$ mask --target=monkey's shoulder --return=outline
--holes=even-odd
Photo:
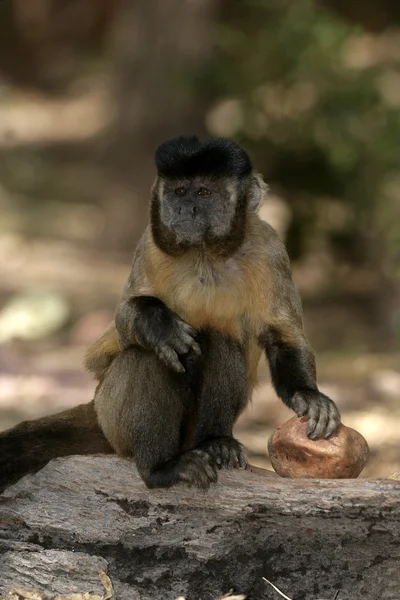
[[[289,257],[284,243],[276,230],[268,223],[262,220],[257,215],[257,218],[253,218],[250,223],[250,235],[247,237],[250,241],[250,247],[254,248],[254,253],[267,263],[272,268],[276,268],[285,265],[289,265]]]

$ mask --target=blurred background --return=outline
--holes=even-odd
[[[371,460],[362,476],[388,477],[400,468],[400,4],[395,0],[152,0],[0,0],[0,429],[92,399],[94,383],[80,368],[85,347],[101,333],[110,320],[129,271],[134,247],[145,226],[155,147],[168,137],[184,133],[233,137],[245,146],[272,189],[260,212],[280,233],[291,255],[294,277],[303,299],[307,332],[317,353],[320,387],[338,403],[345,423],[359,430],[370,443]],[[272,429],[292,415],[272,392],[265,363],[260,366],[260,384],[251,407],[237,425],[237,433],[247,447],[253,464],[269,466],[265,445]]]

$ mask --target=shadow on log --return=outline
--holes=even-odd
[[[167,491],[147,490],[130,462],[111,456],[56,459],[36,475],[27,476],[0,496],[0,596],[7,597],[10,589],[15,587],[44,592],[50,596],[89,592],[102,596],[104,589],[99,579],[99,571],[105,571],[111,579],[118,600],[172,600],[182,595],[188,600],[213,600],[230,590],[246,594],[250,600],[280,597],[262,580],[264,576],[294,600],[332,600],[338,590],[337,600],[400,600],[400,482],[388,480],[288,480],[274,476],[266,477],[262,470],[221,472],[218,484],[207,493],[180,486]]]

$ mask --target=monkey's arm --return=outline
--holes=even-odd
[[[99,339],[90,346],[85,356],[84,365],[87,370],[94,375],[97,380],[101,380],[116,356],[122,351],[133,345],[139,345],[149,350],[153,350],[166,365],[177,372],[184,372],[185,368],[179,360],[179,356],[185,355],[192,351],[196,354],[201,354],[200,348],[195,340],[197,332],[172,311],[158,298],[151,296],[137,296],[133,294],[121,301],[118,307],[115,319]]]
[[[122,350],[126,349],[133,345],[139,345],[149,350],[154,351],[157,355],[168,367],[177,372],[184,372],[185,368],[178,357],[185,355],[192,351],[196,354],[201,354],[200,347],[196,341],[197,333],[193,328],[182,320],[177,314],[172,311],[159,299],[153,296],[142,296],[128,295],[119,305],[115,319],[119,342]]]
[[[86,354],[84,363],[86,369],[94,375],[96,379],[101,380],[116,356],[122,351],[134,345],[138,345],[155,352],[168,367],[177,372],[186,371],[178,357],[193,351],[196,355],[200,353],[200,348],[195,339],[197,332],[172,311],[158,298],[153,293],[152,279],[154,275],[148,273],[146,267],[146,251],[151,243],[147,229],[137,246],[134,257],[131,272],[118,306],[114,320],[101,337],[90,346]]]
[[[309,415],[307,434],[312,439],[323,437],[327,438],[338,429],[340,422],[340,413],[332,400],[318,390],[316,378],[316,370],[314,354],[308,342],[303,329],[301,300],[292,279],[289,261],[286,251],[281,243],[275,238],[274,243],[274,263],[269,271],[270,293],[264,326],[259,341],[265,349],[270,369],[272,382],[278,396],[299,416]]]
[[[123,351],[133,345],[138,345],[148,350],[154,351],[157,355],[168,367],[177,372],[186,371],[179,358],[179,357],[192,351],[199,355],[201,349],[195,340],[197,332],[180,318],[177,314],[170,310],[165,303],[154,294],[154,279],[159,275],[158,271],[154,272],[148,270],[147,265],[146,254],[151,246],[148,229],[139,243],[135,253],[131,272],[115,314],[115,325],[120,347]]]
[[[304,340],[298,344],[285,342],[282,332],[270,326],[264,333],[264,342],[273,384],[277,394],[287,406],[294,410],[298,416],[309,415],[309,420],[306,434],[312,439],[323,437],[327,438],[336,431],[340,424],[340,414],[333,401],[319,391],[317,385],[314,355],[311,349]]]

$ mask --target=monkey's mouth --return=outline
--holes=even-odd
[[[180,219],[176,221],[171,224],[171,228],[174,233],[179,235],[182,234],[189,234],[192,236],[200,235],[198,236],[203,236],[207,228],[206,223],[199,221],[195,220],[192,218],[185,219]]]
[[[178,246],[183,247],[190,248],[195,248],[199,247],[203,244],[204,240],[204,230],[202,227],[200,230],[196,227],[193,227],[193,224],[187,225],[186,228],[180,224],[176,229],[175,228],[172,232],[175,238],[175,242]]]

